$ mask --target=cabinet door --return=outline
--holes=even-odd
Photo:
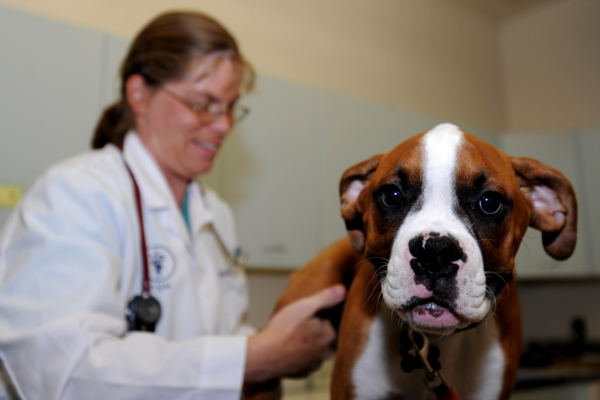
[[[387,152],[402,140],[398,138],[393,138],[390,129],[390,120],[393,114],[392,109],[323,91],[319,93],[317,114],[318,122],[318,136],[316,140],[316,148],[319,166],[319,173],[315,176],[316,180],[315,188],[318,199],[318,211],[321,216],[317,233],[321,248],[346,235],[345,225],[340,214],[339,182],[344,171],[353,165],[378,154]]]
[[[130,41],[124,38],[114,36],[105,33],[102,38],[102,56],[100,91],[100,105],[102,110],[107,106],[115,102],[120,96],[120,67],[128,49]]]
[[[217,187],[232,207],[236,220],[240,242],[249,255],[250,266],[274,268],[281,267],[300,267],[316,253],[314,178],[317,174],[314,157],[314,111],[315,93],[312,89],[259,75],[256,91],[243,100],[251,109],[251,113],[228,137],[219,161],[218,176],[224,182],[217,182]]]
[[[549,257],[545,252],[541,243],[541,232],[529,227],[516,258],[517,273],[521,277],[533,277],[537,278],[554,277],[572,277],[588,275],[591,271],[591,264],[589,235],[585,234],[589,231],[588,220],[580,205],[579,210],[578,243],[574,254],[567,260],[560,262]],[[513,156],[533,158],[562,172],[572,183],[580,202],[584,195],[578,141],[577,135],[567,134],[530,134],[528,135],[508,135],[503,138],[503,151]]]
[[[388,152],[405,140],[417,134],[432,128],[441,121],[404,112],[394,108],[322,91],[319,95],[319,108],[317,114],[319,127],[316,147],[321,171],[317,177],[319,185],[316,189],[319,197],[318,205],[321,217],[319,231],[321,248],[346,235],[346,229],[340,214],[339,182],[342,175],[346,169],[375,155]]]
[[[100,100],[101,34],[74,27],[3,7],[0,7],[0,135],[2,142],[0,149],[0,182],[22,185],[26,190],[48,166],[62,159],[89,149],[92,130],[97,120]],[[0,217],[0,224],[4,223],[9,211],[4,209]]]
[[[579,138],[580,151],[583,169],[584,191],[585,198],[580,200],[581,218],[586,220],[589,231],[585,232],[581,231],[581,236],[585,236],[590,238],[593,260],[593,271],[596,275],[600,274],[600,159],[599,155],[600,149],[600,126],[582,131]]]
[[[503,136],[499,133],[479,128],[474,127],[459,125],[460,128],[469,133],[491,144],[500,149],[501,149],[502,145]]]

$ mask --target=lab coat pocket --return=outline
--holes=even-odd
[[[244,297],[248,297],[248,292],[246,276],[244,271],[242,268],[233,266],[228,266],[223,268],[219,272],[219,276],[222,283],[227,291],[231,294]]]
[[[229,322],[226,330],[230,333],[236,332],[240,324],[244,322],[245,317],[248,307],[248,292],[247,279],[244,271],[242,268],[227,266],[226,269],[219,270],[219,276],[225,295],[223,304],[225,309],[223,311],[228,317]]]

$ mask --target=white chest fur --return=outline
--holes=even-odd
[[[432,344],[437,346],[441,352],[440,359],[443,373],[449,385],[461,400],[476,399],[497,399],[501,391],[504,367],[504,356],[500,347],[498,330],[494,318],[489,318],[475,328],[446,337],[432,340]],[[415,370],[409,374],[402,371],[400,367],[401,359],[399,354],[401,322],[398,316],[383,304],[370,329],[369,340],[353,371],[353,381],[356,391],[356,398],[361,400],[402,399],[435,399],[434,395],[428,392],[422,379],[424,370]]]

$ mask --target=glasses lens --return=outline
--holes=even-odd
[[[244,119],[250,112],[249,108],[245,106],[240,104],[237,104],[233,107],[232,112],[232,119],[234,123],[238,123]]]

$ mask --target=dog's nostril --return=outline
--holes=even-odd
[[[409,241],[409,245],[408,245],[411,255],[417,258],[421,258],[425,255],[426,251],[423,245],[424,237],[420,235],[413,238]]]
[[[456,239],[447,236],[443,236],[443,237],[428,239],[425,245],[425,251],[429,254],[434,255],[438,258],[443,262],[445,261],[447,262],[459,260],[463,257],[464,253]]]
[[[463,251],[457,239],[451,236],[432,236],[437,232],[431,232],[426,240],[422,235],[417,236],[409,241],[409,252],[416,258],[431,262],[446,263],[461,260],[466,263],[467,257]]]

